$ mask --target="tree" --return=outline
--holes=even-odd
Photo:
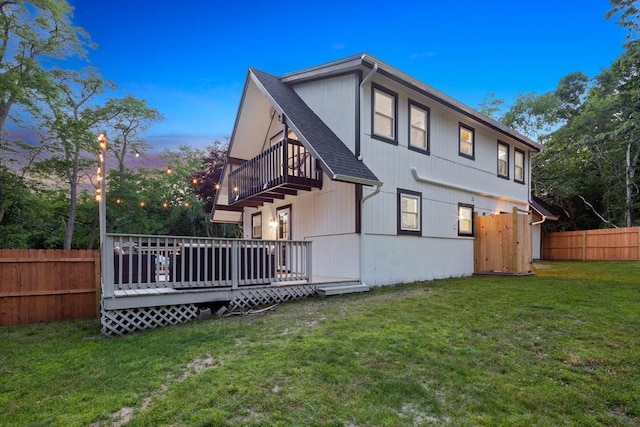
[[[638,34],[640,31],[640,9],[636,6],[637,0],[609,0],[612,7],[612,9],[606,13],[605,18],[610,19],[615,16],[617,16],[616,23],[622,27],[627,29],[627,40],[631,40],[636,39]]]
[[[125,161],[128,155],[135,154],[142,154],[147,148],[146,143],[142,140],[141,135],[155,122],[162,120],[162,116],[158,110],[148,107],[144,100],[137,99],[130,95],[120,99],[109,99],[104,106],[105,111],[111,116],[107,124],[109,128],[108,134],[111,138],[108,146],[108,150],[113,153],[118,162],[118,171],[122,177],[125,170]]]
[[[89,44],[89,36],[80,28],[71,25],[72,7],[64,0],[33,0],[29,2],[22,0],[0,0],[0,76],[0,131],[3,130],[12,107],[19,105],[28,110],[38,110],[41,106],[41,96],[51,92],[53,88],[49,73],[41,65],[42,58],[62,59],[74,56],[84,57],[86,48]]]
[[[95,129],[98,124],[109,119],[104,108],[93,107],[89,104],[95,96],[104,92],[104,83],[94,68],[81,71],[72,71],[54,70],[50,72],[58,88],[55,95],[51,94],[46,100],[50,110],[42,115],[48,132],[45,145],[50,156],[37,162],[37,171],[46,175],[51,174],[59,179],[69,188],[69,211],[65,226],[63,249],[70,249],[72,245],[81,172],[90,169],[95,169],[97,149],[95,139]]]

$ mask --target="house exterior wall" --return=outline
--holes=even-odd
[[[356,116],[356,93],[358,86],[356,75],[352,73],[325,79],[295,85],[293,88],[304,101],[346,145],[355,154]]]
[[[262,212],[263,239],[275,239],[275,230],[269,228],[269,220],[276,217],[278,207],[291,205],[292,239],[313,241],[313,275],[358,279],[372,286],[456,276],[472,275],[474,268],[474,236],[458,236],[458,204],[472,205],[475,212],[480,216],[512,211],[513,207],[528,210],[530,148],[443,106],[423,94],[407,89],[398,83],[377,74],[360,91],[358,73],[352,73],[295,84],[293,88],[304,101],[355,154],[358,143],[364,162],[384,184],[379,194],[367,200],[364,206],[362,236],[355,232],[358,212],[357,185],[333,181],[325,174],[322,190],[304,191],[255,209],[246,208],[243,218],[246,237],[251,237],[251,216],[256,212]],[[372,83],[397,94],[397,145],[372,137]],[[421,228],[419,235],[398,235],[398,188],[421,193]],[[410,100],[430,108],[429,154],[408,149]],[[475,155],[473,160],[459,155],[459,123],[475,129]],[[498,177],[498,140],[509,146],[509,179]],[[524,183],[514,182],[514,148],[525,152]],[[274,122],[268,135],[272,136],[282,128]],[[423,182],[413,177],[412,168],[423,178],[433,182]],[[363,197],[375,189],[363,186]],[[360,278],[361,256],[363,273]]]
[[[514,182],[514,147],[528,153],[528,149],[514,141],[443,107],[421,94],[409,91],[393,81],[377,76],[372,80],[375,85],[397,93],[397,145],[372,137],[371,84],[366,84],[363,92],[361,150],[363,160],[384,184],[380,193],[367,201],[365,205],[364,281],[371,286],[472,274],[474,269],[474,237],[458,236],[458,204],[471,204],[479,216],[511,211],[515,207],[524,210],[528,209],[529,156],[525,153],[525,184]],[[398,188],[421,193],[422,209],[420,234],[415,236],[398,235]],[[409,128],[409,99],[430,109],[430,154],[408,149]],[[469,159],[459,155],[459,123],[475,128],[475,159]],[[509,179],[498,177],[497,170],[498,139],[509,145]],[[413,167],[420,177],[451,185],[446,186],[418,181],[410,171]],[[373,190],[365,189],[364,195]]]
[[[276,218],[278,209],[285,206],[291,206],[291,240],[301,240],[312,241],[312,267],[314,275],[356,279],[359,277],[359,243],[358,236],[355,232],[355,185],[332,181],[327,176],[323,176],[323,189],[310,191],[299,191],[297,196],[288,196],[283,200],[279,200],[256,209],[246,208],[243,217],[243,228],[247,238],[251,237],[251,223],[253,214],[260,212],[262,216],[262,238],[268,240],[276,240],[276,230],[269,227],[270,218]]]

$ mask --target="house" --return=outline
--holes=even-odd
[[[213,212],[213,221],[241,223],[244,231],[243,239],[105,233],[101,241],[101,319],[104,335],[120,335],[143,329],[197,319],[203,309],[224,306],[236,311],[311,296],[368,290],[372,286],[490,272],[518,274],[530,272],[532,248],[530,190],[532,157],[543,148],[538,144],[365,53],[278,77],[251,68],[248,72]]]
[[[474,217],[530,210],[531,158],[542,150],[541,145],[367,54],[361,54],[277,77],[255,69],[248,71],[213,214],[213,222],[241,222],[246,239],[311,242],[311,266],[314,276],[354,281],[371,286],[474,274]],[[278,268],[288,272],[287,255],[286,250],[277,256]]]

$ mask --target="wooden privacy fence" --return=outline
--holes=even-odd
[[[608,260],[640,260],[640,227],[630,227],[628,228],[602,229],[597,230],[575,231],[545,233],[543,237],[542,256],[543,260],[581,260],[585,261]]]
[[[474,271],[478,274],[497,273],[519,275],[532,273],[532,237],[531,214],[514,208],[512,213],[505,213],[496,215],[480,216],[475,213],[474,220],[475,228]]]
[[[99,251],[89,250],[30,250],[0,249],[0,326],[9,326],[49,321],[97,317],[99,312],[98,305],[100,301],[100,282]]]

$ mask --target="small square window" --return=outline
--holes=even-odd
[[[459,155],[473,159],[474,159],[474,141],[475,137],[474,134],[475,132],[473,128],[467,126],[460,123],[459,126]]]
[[[514,164],[515,162],[514,171],[514,180],[520,183],[524,183],[524,169],[525,155],[523,151],[516,149],[514,151]]]
[[[474,209],[473,205],[459,204],[458,207],[458,235],[463,236],[473,236],[474,232],[473,227],[473,213]]]
[[[421,193],[405,190],[398,189],[398,234],[415,234],[419,235],[421,232],[421,208],[422,202]]]
[[[396,139],[397,107],[397,96],[395,93],[373,85],[373,101],[372,120],[373,136],[395,143]]]
[[[508,178],[509,176],[509,147],[506,143],[498,142],[497,168],[497,173],[499,177]]]
[[[253,214],[252,217],[252,238],[255,239],[261,239],[262,237],[262,216],[260,212],[259,213]]]
[[[409,103],[409,148],[428,153],[429,149],[429,110],[427,107],[421,106],[411,101]]]

